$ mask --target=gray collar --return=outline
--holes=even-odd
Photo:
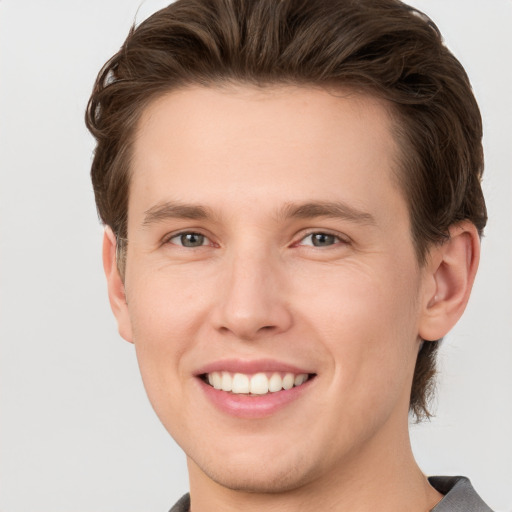
[[[439,476],[429,477],[430,483],[436,490],[445,495],[443,499],[434,507],[431,512],[493,512],[483,501],[478,495],[471,484],[468,478],[460,476],[450,477]]]

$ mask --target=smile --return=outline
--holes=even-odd
[[[310,374],[302,373],[295,374],[290,372],[284,373],[279,372],[267,373],[260,372],[254,374],[234,373],[226,371],[216,371],[202,375],[204,381],[215,389],[225,391],[234,394],[259,396],[299,387],[303,384],[310,378]]]

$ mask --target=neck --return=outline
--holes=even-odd
[[[230,489],[212,480],[192,461],[188,460],[192,504],[191,512],[212,512],[220,510],[227,512],[243,510],[247,512],[306,512],[322,510],[349,510],[353,512],[366,512],[376,510],[383,512],[407,511],[412,512],[428,512],[442,499],[442,495],[432,488],[414,460],[410,443],[407,426],[402,435],[397,437],[397,424],[388,425],[393,433],[394,443],[386,442],[386,432],[381,432],[383,439],[371,439],[364,448],[349,456],[335,470],[311,480],[297,487],[279,492],[268,493],[250,492]]]

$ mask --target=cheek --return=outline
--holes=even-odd
[[[182,343],[186,341],[183,337],[182,333],[195,328],[207,303],[209,295],[208,288],[212,283],[192,271],[184,271],[179,268],[161,268],[153,266],[147,270],[131,276],[127,274],[127,295],[129,303],[129,311],[136,340],[140,343],[169,345],[171,339],[176,338],[175,342]]]
[[[373,391],[377,397],[391,386],[398,388],[410,380],[415,363],[418,315],[417,303],[419,278],[415,268],[405,268],[390,262],[383,266],[348,266],[336,272],[331,272],[328,279],[324,276],[311,276],[311,281],[301,292],[297,291],[295,295],[305,297],[301,308],[311,329],[315,330],[330,356],[335,375],[335,385],[347,388],[360,395]],[[323,284],[312,291],[312,281]]]
[[[198,337],[197,332],[201,328],[204,308],[206,307],[204,290],[195,281],[171,279],[167,273],[149,272],[127,283],[128,307],[132,326],[133,338],[142,379],[150,400],[157,413],[161,404],[171,404],[180,398],[180,383],[185,377],[183,366],[184,356],[192,350]]]
[[[370,261],[366,264],[347,263],[331,268],[318,269],[300,274],[295,280],[295,285],[290,293],[294,298],[293,302],[302,312],[306,312],[313,322],[328,332],[339,330],[358,337],[365,332],[369,334],[372,330],[383,336],[397,338],[405,336],[404,330],[411,331],[417,322],[418,289],[420,284],[419,273],[413,268],[406,268],[398,262],[386,262],[376,265]]]

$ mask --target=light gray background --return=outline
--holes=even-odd
[[[83,112],[95,75],[106,59],[118,49],[136,15],[139,21],[166,2],[133,0],[0,0],[0,344],[0,512],[106,512],[165,511],[188,487],[183,455],[160,425],[147,403],[137,370],[133,347],[120,339],[110,313],[100,261],[101,228],[98,224],[88,175],[93,143],[83,124]],[[463,320],[447,339],[442,351],[437,417],[429,423],[411,427],[415,452],[427,474],[464,474],[470,477],[482,496],[495,510],[512,512],[512,183],[512,84],[512,0],[416,0],[412,3],[430,14],[442,30],[450,47],[466,66],[482,109],[485,127],[486,175],[484,184],[490,215],[480,271],[471,302]]]

